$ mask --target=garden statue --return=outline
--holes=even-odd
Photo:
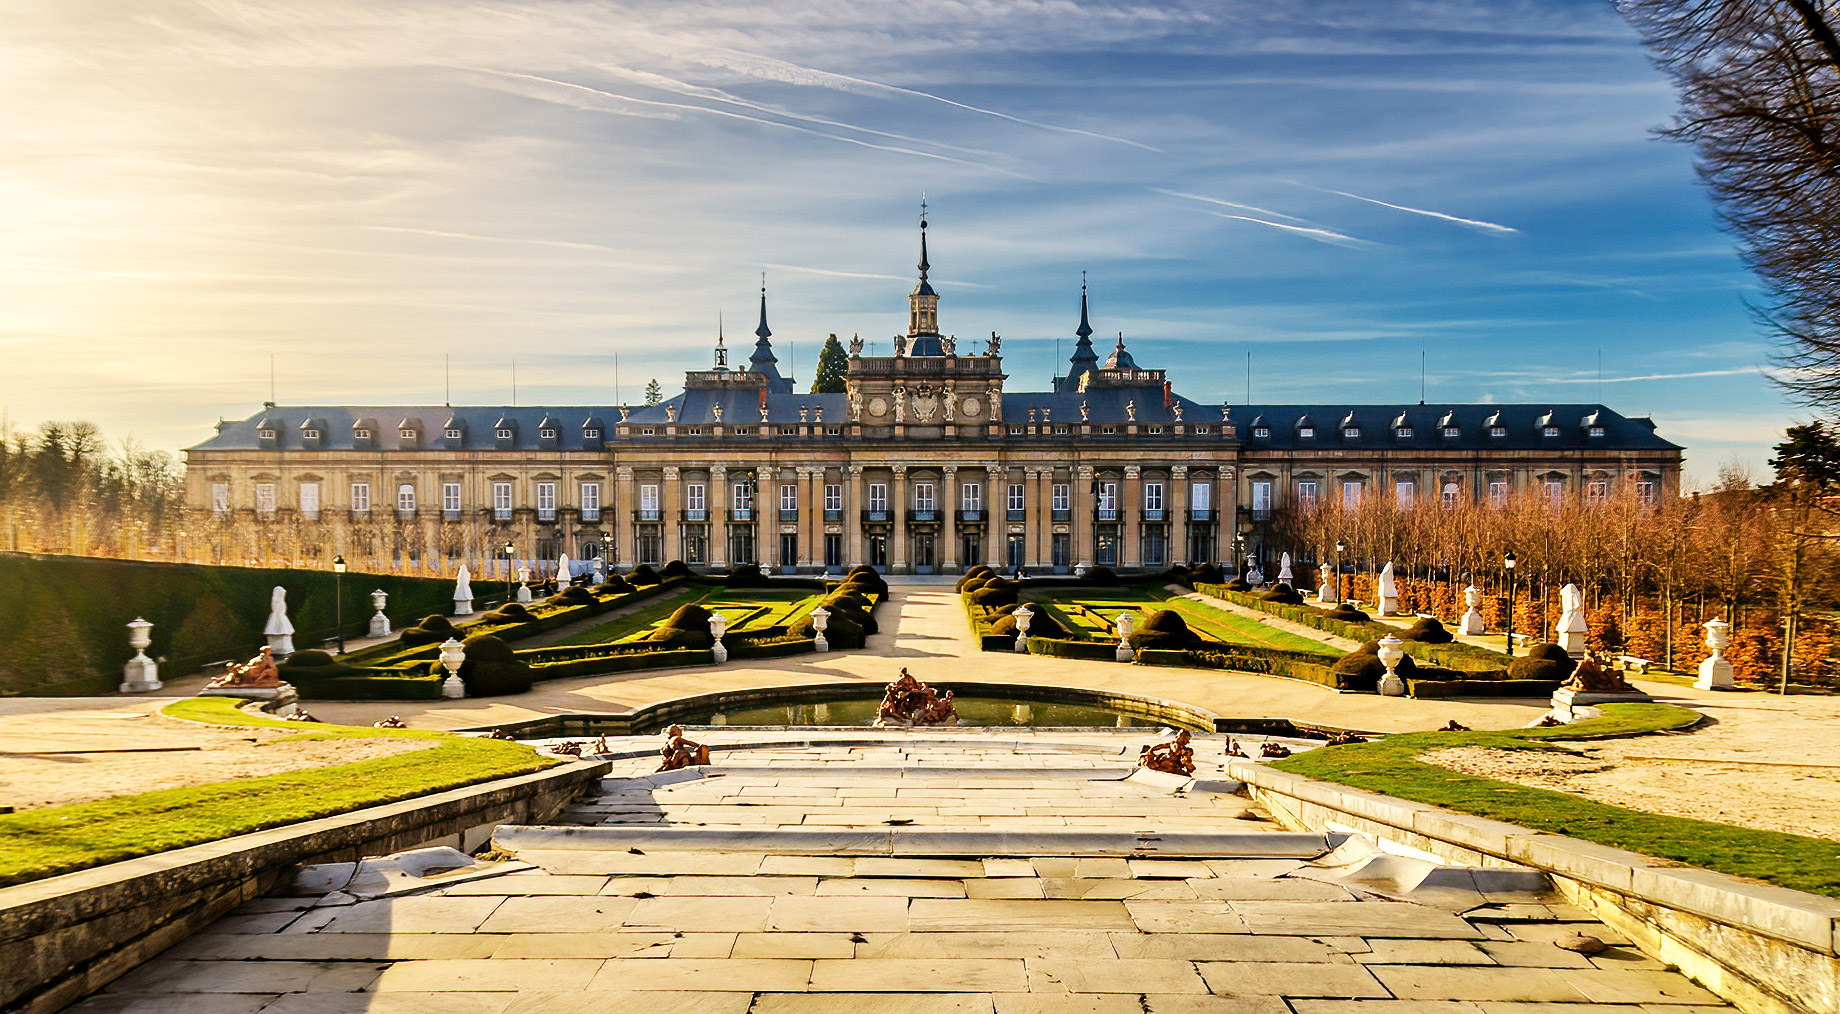
[[[1336,577],[1333,565],[1325,562],[1319,566],[1320,584],[1317,593],[1318,601],[1325,605],[1334,605],[1340,600],[1336,587]]]
[[[1012,613],[1015,623],[1017,632],[1013,644],[1013,650],[1018,653],[1027,653],[1028,630],[1034,614],[1032,610],[1026,605],[1021,605]]]
[[[1388,561],[1380,573],[1378,583],[1378,611],[1380,615],[1394,615],[1400,611],[1399,594],[1392,563]]]
[[[1115,627],[1119,640],[1114,652],[1115,659],[1120,662],[1132,662],[1135,656],[1133,649],[1129,642],[1130,637],[1135,627],[1136,613],[1127,611],[1119,614],[1115,619]]]
[[[565,552],[559,555],[557,567],[556,580],[560,590],[569,587],[572,583],[572,566]]]
[[[271,649],[265,646],[247,662],[239,665],[233,664],[207,684],[205,690],[238,689],[274,689],[283,686]]]
[[[292,638],[294,627],[287,616],[286,591],[282,586],[275,586],[271,596],[271,612],[264,629],[264,634],[272,651],[284,657],[293,653],[294,649]]]
[[[473,596],[470,584],[470,569],[464,563],[458,568],[453,598],[455,616],[467,616],[473,613]]]
[[[913,677],[904,666],[897,679],[888,684],[878,710],[875,727],[901,726],[906,727],[956,724],[957,718],[952,691],[948,691],[942,696],[929,686]]]
[[[606,579],[603,560],[598,556],[592,559],[592,579],[594,584],[598,585],[604,583]]]
[[[1378,641],[1379,646],[1376,654],[1385,668],[1385,675],[1380,679],[1377,689],[1382,696],[1406,696],[1407,688],[1402,678],[1397,674],[1396,669],[1405,654],[1402,647],[1404,642],[1391,633]]]
[[[1485,624],[1479,609],[1483,594],[1479,588],[1472,584],[1465,588],[1463,593],[1466,609],[1459,622],[1459,633],[1472,636],[1484,634]]]
[[[439,645],[438,661],[448,674],[442,685],[442,698],[447,699],[460,699],[465,697],[465,682],[458,674],[465,661],[465,644],[456,637],[450,637]]]
[[[385,611],[387,605],[388,593],[379,588],[370,593],[375,614],[370,618],[369,629],[369,636],[376,638],[390,637],[392,633],[392,628]]]
[[[1246,562],[1246,579],[1249,585],[1256,587],[1264,584],[1265,577],[1255,558],[1248,556]]]
[[[1706,644],[1711,651],[1711,655],[1701,663],[1696,688],[1708,690],[1729,690],[1735,688],[1733,667],[1722,651],[1729,644],[1730,624],[1721,618],[1716,618],[1704,624]]]
[[[519,583],[515,597],[518,603],[528,603],[532,601],[533,596],[528,584],[530,577],[530,571],[528,567],[519,567],[516,572]]]
[[[1192,776],[1195,772],[1194,751],[1190,745],[1191,735],[1186,729],[1177,732],[1174,739],[1141,747],[1138,766],[1145,769],[1187,776]]]
[[[711,763],[708,748],[704,745],[686,739],[681,726],[673,725],[666,730],[666,742],[660,752],[662,760],[657,772],[663,772],[677,770],[695,765],[707,765]]]
[[[1561,617],[1555,627],[1556,643],[1569,654],[1576,655],[1586,650],[1586,627],[1584,597],[1581,589],[1575,583],[1567,583],[1560,592],[1562,607]]]
[[[1283,552],[1281,556],[1278,578],[1280,583],[1291,584],[1294,580],[1291,557],[1288,552]]]
[[[161,689],[163,683],[159,680],[157,663],[144,652],[151,644],[151,631],[154,625],[143,618],[138,617],[127,625],[129,632],[129,644],[137,653],[124,666],[124,679],[117,690],[122,693],[143,692]]]
[[[1594,652],[1586,651],[1564,686],[1580,693],[1597,694],[1624,693],[1642,693],[1627,683],[1622,674],[1603,666]]]

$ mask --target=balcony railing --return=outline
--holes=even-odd
[[[708,521],[706,508],[686,508],[684,512],[684,517],[685,521],[700,522]]]
[[[982,523],[985,519],[985,512],[981,509],[961,509],[958,513],[958,520],[962,522],[971,523]]]
[[[1060,522],[1071,521],[1071,510],[1068,508],[1059,508],[1051,510],[1051,521]]]
[[[729,511],[729,521],[738,523],[754,521],[754,511],[750,508],[734,508]]]
[[[1010,508],[1006,511],[1007,520],[1012,521],[1025,521],[1027,517],[1026,509]]]
[[[921,522],[933,522],[938,520],[938,512],[932,508],[920,508],[916,507],[908,516],[910,521]]]
[[[783,508],[779,510],[779,520],[782,522],[797,522],[799,513],[796,508],[790,509]]]
[[[408,509],[398,508],[397,513],[398,520],[405,521],[411,521],[415,519],[417,515],[416,509]]]
[[[645,522],[653,522],[661,520],[661,511],[657,508],[641,508],[634,511],[635,520]]]
[[[1161,521],[1165,519],[1165,511],[1161,508],[1149,508],[1147,507],[1143,509],[1143,520],[1148,521]]]
[[[442,515],[444,521],[460,521],[463,517],[463,512],[458,509],[443,509]]]
[[[537,511],[537,520],[541,522],[552,522],[556,520],[557,513],[554,508],[539,508]]]
[[[513,510],[509,507],[494,507],[493,512],[494,520],[501,521],[506,521],[511,520],[513,516]]]
[[[878,508],[872,508],[862,511],[862,520],[866,522],[887,522],[891,520],[891,515],[886,507]]]
[[[1251,516],[1254,521],[1265,521],[1270,519],[1272,513],[1270,508],[1258,508],[1256,507],[1251,510]]]
[[[581,520],[585,522],[598,522],[601,517],[601,510],[597,507],[592,508],[584,507],[580,513]]]
[[[1114,507],[1099,507],[1096,511],[1096,519],[1100,521],[1116,521],[1118,518],[1118,510]]]
[[[351,521],[368,521],[371,516],[371,512],[369,508],[350,509],[349,513]],[[218,515],[219,519],[228,517],[228,512]]]
[[[1188,520],[1191,522],[1200,522],[1204,523],[1216,520],[1214,511],[1209,508],[1190,508],[1188,511]]]
[[[840,509],[825,509],[823,512],[823,520],[827,522],[840,522],[844,512]]]

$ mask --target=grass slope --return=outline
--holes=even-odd
[[[558,642],[553,646],[575,646],[614,643],[639,639],[685,604],[698,604],[724,613],[729,618],[731,631],[740,632],[759,627],[791,623],[815,606],[821,596],[806,590],[792,591],[754,588],[730,590],[719,586],[693,586],[692,593],[651,603],[630,613],[586,629]]]
[[[1198,634],[1224,643],[1316,653],[1334,652],[1319,640],[1276,629],[1244,616],[1179,597],[1172,597],[1160,587],[1140,586],[1114,589],[1052,589],[1026,596],[1032,608],[1041,605],[1061,623],[1094,639],[1112,639],[1112,625],[1119,611],[1132,610],[1140,613],[1153,609],[1171,609],[1181,615]]]
[[[1393,735],[1374,742],[1313,750],[1272,764],[1280,770],[1550,832],[1821,895],[1840,897],[1840,843],[1812,837],[1730,826],[1709,821],[1650,813],[1600,803],[1565,793],[1472,776],[1418,760],[1422,754],[1442,747],[1473,746],[1501,749],[1557,750],[1567,741],[1610,738],[1683,728],[1699,720],[1696,712],[1662,703],[1604,704],[1602,717],[1568,726],[1539,729]]]
[[[225,698],[178,701],[165,710],[173,717],[230,726],[282,726],[297,732],[267,745],[335,738],[405,737],[443,740],[424,750],[341,765],[151,792],[0,816],[0,887],[265,829],[402,800],[478,782],[532,772],[561,763],[522,744],[417,730],[387,730],[280,722],[238,712]]]

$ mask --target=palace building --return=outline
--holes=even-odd
[[[1263,552],[1274,511],[1381,495],[1403,505],[1503,500],[1516,489],[1601,500],[1622,489],[1648,499],[1675,494],[1683,454],[1645,419],[1624,417],[1601,405],[1226,405],[1178,395],[1164,369],[1140,367],[1120,336],[1103,361],[1093,341],[1084,284],[1073,355],[1049,392],[1007,390],[999,335],[964,343],[941,331],[922,221],[918,284],[909,296],[909,327],[888,356],[865,355],[860,337],[851,340],[845,393],[801,394],[777,367],[763,286],[755,345],[746,363],[732,366],[720,335],[711,369],[687,372],[681,394],[652,407],[286,407],[270,404],[186,451],[191,527],[233,542],[284,530],[313,556],[383,557],[400,567],[446,573],[463,561],[482,573],[507,556],[537,560],[601,558],[617,569],[680,559],[701,570],[752,562],[784,571],[815,572],[866,563],[897,573],[952,573],[976,563],[1061,573],[1092,565],[1131,571],[1234,558],[1237,537],[1251,556]],[[246,547],[224,544],[219,557],[242,558]]]

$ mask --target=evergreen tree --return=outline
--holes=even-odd
[[[644,394],[644,405],[658,405],[663,399],[661,385],[657,379],[653,378],[647,384]]]
[[[836,333],[831,333],[821,349],[810,393],[843,393],[846,389],[845,379],[848,368],[848,357]]]

